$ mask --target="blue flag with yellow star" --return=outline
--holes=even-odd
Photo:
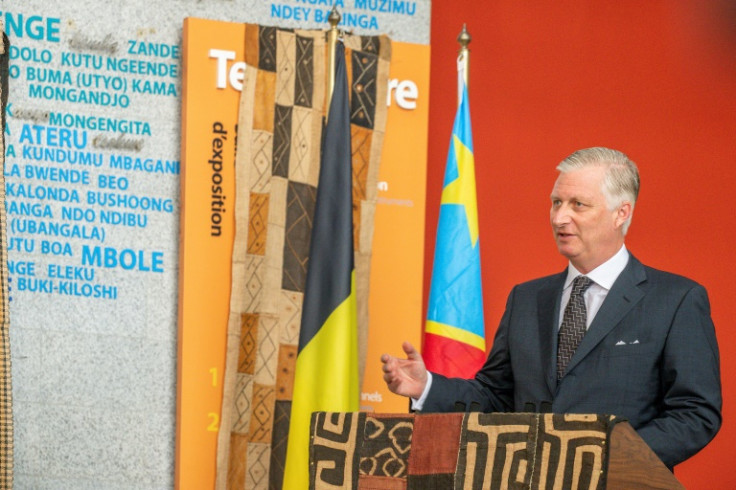
[[[434,372],[452,377],[472,378],[485,360],[485,336],[483,308],[474,158],[467,86],[463,83],[461,87],[460,104],[455,118],[447,161],[439,214],[435,251],[424,340],[423,355],[427,368]]]

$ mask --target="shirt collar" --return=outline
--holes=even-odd
[[[586,275],[596,284],[610,291],[610,289],[617,278],[627,265],[629,258],[629,254],[625,246],[626,245],[622,245],[621,249],[611,258],[587,274]],[[569,262],[567,277],[563,288],[568,288],[574,279],[582,274]]]

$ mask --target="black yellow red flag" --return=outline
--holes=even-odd
[[[355,292],[353,246],[351,140],[347,77],[344,47],[339,41],[336,48],[335,83],[324,134],[320,171],[311,240],[294,385],[284,483],[283,489],[307,488],[309,483],[309,435],[311,413],[315,411],[357,411],[359,407],[359,388],[357,334],[357,313]]]

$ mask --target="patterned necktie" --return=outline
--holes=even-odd
[[[586,321],[587,313],[584,298],[584,292],[593,282],[587,277],[582,275],[575,278],[573,282],[570,298],[564,312],[562,323],[559,330],[558,335],[557,370],[557,380],[561,379],[566,369],[569,362],[586,332]]]

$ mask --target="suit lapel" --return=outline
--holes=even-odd
[[[556,375],[557,321],[559,315],[560,301],[567,271],[553,277],[539,290],[537,298],[538,304],[538,337],[540,344],[540,353],[542,365],[546,367],[546,380],[550,393],[554,393],[557,385]]]
[[[615,281],[588,330],[569,363],[566,372],[569,372],[586,357],[627,314],[641,299],[645,294],[643,289],[638,286],[646,280],[646,273],[641,263],[631,255],[626,267]]]

